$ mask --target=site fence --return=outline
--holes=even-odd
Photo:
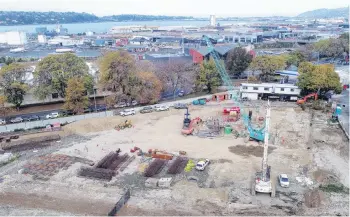
[[[117,212],[125,205],[130,198],[130,189],[127,189],[123,196],[121,197],[114,207],[108,214],[108,216],[116,216]]]
[[[50,124],[60,123],[61,124],[71,123],[77,121],[85,119],[100,117],[102,117],[117,116],[121,110],[125,109],[127,108],[119,108],[121,109],[100,112],[96,113],[91,113],[82,115],[78,115],[66,117],[57,118],[53,119],[48,119],[36,121],[28,122],[24,122],[13,124],[9,124],[0,126],[0,133],[4,132],[8,132],[20,129],[30,129],[42,127],[45,127]],[[197,100],[201,98],[212,98],[213,94],[209,94],[207,95],[201,96],[173,101],[159,103],[158,105],[165,105],[171,107],[175,104],[178,103],[190,104],[194,101],[192,100]],[[145,106],[140,106],[142,107],[134,107],[135,111],[138,112]],[[217,93],[215,94],[219,94],[221,93]]]
[[[31,129],[36,128],[45,127],[48,125],[58,123],[63,124],[70,123],[81,120],[86,119],[92,118],[103,117],[113,116],[113,111],[103,111],[105,112],[91,113],[82,115],[78,115],[66,117],[64,117],[52,119],[41,120],[29,122],[24,122],[12,124],[9,124],[0,126],[0,132],[7,132],[16,130],[21,129]]]

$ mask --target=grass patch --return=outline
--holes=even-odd
[[[13,156],[10,160],[6,162],[0,163],[0,167],[4,166],[13,162],[17,160],[20,156],[21,155],[17,154]]]
[[[343,193],[345,193],[349,194],[349,188],[348,188],[341,184],[329,184],[325,185],[321,185],[319,186],[320,190],[324,191],[325,192]]]

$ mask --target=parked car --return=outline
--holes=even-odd
[[[114,104],[114,108],[123,108],[128,106],[128,104],[124,102],[120,102],[122,103],[119,103],[115,105]]]
[[[57,118],[59,117],[59,113],[57,112],[53,112],[51,113],[46,115],[46,119],[50,119]]]
[[[18,123],[23,122],[23,118],[21,117],[16,117],[12,119],[9,121],[12,123]]]
[[[208,164],[210,163],[209,159],[204,159],[206,160],[200,160],[196,165],[196,169],[200,171],[203,171]]]
[[[0,125],[5,125],[6,123],[7,122],[3,119],[0,119]]]
[[[137,101],[133,100],[131,103],[132,106],[135,106],[139,103]]]
[[[185,93],[184,91],[180,91],[178,94],[179,97],[182,97],[186,94]]]
[[[107,110],[107,106],[105,105],[101,105],[97,106],[96,112],[97,111],[98,112],[102,111],[106,111]]]
[[[164,105],[160,105],[162,106],[156,106],[155,110],[158,111],[168,111],[169,109],[169,107]]]
[[[24,117],[23,116],[23,121],[27,121],[25,122],[31,121],[35,121],[40,120],[40,117],[36,115],[30,115],[32,116]]]
[[[182,103],[176,103],[174,106],[175,109],[187,109],[188,108],[186,104]]]
[[[143,107],[140,111],[140,113],[143,113],[141,114],[145,113],[149,113],[153,112],[153,108],[150,106],[147,106]]]
[[[278,176],[279,182],[281,187],[289,187],[289,180],[287,175],[285,174],[281,174]]]
[[[65,110],[61,112],[61,115],[64,116],[74,115],[75,113],[71,110]]]
[[[84,113],[89,113],[93,112],[93,109],[88,107],[89,108],[85,108],[84,111]]]
[[[133,109],[125,109],[119,113],[121,114],[119,115],[124,116],[135,115],[136,113],[137,112]]]

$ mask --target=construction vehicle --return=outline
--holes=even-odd
[[[201,118],[197,117],[193,119],[192,119],[190,123],[188,124],[190,125],[184,124],[183,128],[181,132],[182,134],[187,136],[188,135],[192,135],[192,134],[194,130],[194,125],[196,124],[200,124],[198,123],[202,122]]]
[[[231,98],[240,109],[241,113],[241,117],[243,117],[243,120],[245,125],[249,132],[249,134],[248,132],[249,138],[259,141],[263,142],[265,137],[264,134],[264,130],[265,126],[261,127],[263,128],[256,129],[253,127],[249,118],[248,114],[244,113],[243,107],[240,102],[241,101],[239,97],[239,91],[234,90],[231,80],[225,68],[221,63],[221,61],[218,55],[214,49],[214,47],[209,37],[205,35],[203,35],[203,39],[206,41],[209,52],[215,63],[216,67],[218,70],[220,76],[223,81],[224,85],[228,87],[228,93],[231,97]]]
[[[188,111],[188,108],[186,108],[186,114],[185,112],[184,117],[185,115],[183,123],[183,127],[188,127],[191,121],[191,119],[189,117],[190,115]]]
[[[313,100],[317,100],[318,98],[318,94],[316,93],[312,93],[307,95],[303,98],[298,100],[297,99],[297,104],[300,105],[305,103],[305,101],[306,103],[308,99],[312,97],[315,99]]]
[[[119,131],[120,130],[122,130],[126,128],[131,128],[132,126],[132,122],[129,120],[127,120],[119,124],[114,128]]]
[[[271,167],[267,165],[268,155],[268,145],[269,133],[270,111],[270,103],[268,100],[265,122],[266,123],[265,127],[263,152],[262,165],[262,171],[256,173],[255,176],[252,181],[251,191],[252,195],[256,195],[256,192],[264,193],[268,193],[272,196],[270,197],[275,197],[275,183],[273,179],[271,179]]]
[[[331,120],[333,122],[337,122],[339,120],[339,116],[340,116],[342,112],[342,108],[338,103],[334,109],[333,107],[333,110]]]

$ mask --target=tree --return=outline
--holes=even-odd
[[[288,67],[292,65],[299,66],[299,65],[301,62],[305,62],[307,58],[306,54],[303,52],[298,50],[296,51],[295,51],[291,53],[284,56],[285,57],[285,61],[287,66]]]
[[[254,58],[251,64],[250,63],[250,68],[255,71],[259,71],[262,73],[259,75],[261,80],[267,81],[269,78],[269,76],[273,76],[276,70],[280,70],[285,68],[285,58],[282,56],[259,56],[255,58]]]
[[[334,70],[334,66],[330,64],[320,65],[314,65],[309,62],[304,62],[300,64],[298,69],[299,73],[297,85],[306,93],[313,92],[326,92],[330,90],[334,90],[335,92],[340,93],[342,89],[339,76]]]
[[[64,109],[71,110],[76,113],[80,114],[84,112],[84,110],[89,104],[89,100],[87,95],[86,94],[86,89],[84,85],[84,81],[83,78],[76,77],[74,78],[70,78],[67,83],[66,94],[65,98]]]
[[[50,55],[41,60],[38,65],[34,74],[35,95],[40,99],[45,99],[49,95],[53,93],[58,93],[60,97],[64,98],[66,95],[66,89],[68,84],[68,80],[72,78],[82,78],[82,81],[86,89],[90,92],[93,86],[93,79],[89,73],[89,69],[87,65],[83,59],[73,54],[67,53],[68,54]]]
[[[0,86],[2,90],[4,95],[7,99],[8,102],[14,104],[17,108],[18,109],[22,103],[24,99],[24,96],[29,88],[27,84],[25,82],[27,69],[24,65],[17,63],[13,63],[11,64],[3,67],[0,72]]]
[[[140,82],[137,89],[139,89],[139,93],[137,97],[137,100],[142,103],[150,103],[152,104],[158,102],[161,97],[161,92],[163,88],[162,83],[156,75],[152,72],[139,72],[138,71],[137,76]]]
[[[99,81],[100,85],[104,88],[115,93],[116,100],[118,101],[122,100],[127,101],[134,97],[134,93],[132,93],[132,86],[135,86],[137,84],[135,62],[134,58],[131,55],[124,51],[117,51],[115,52],[109,52],[99,59],[99,69],[100,67]]]
[[[212,90],[220,85],[220,76],[217,70],[216,65],[213,59],[212,58],[208,61],[205,61],[201,63],[197,80],[197,86],[202,87],[206,87],[209,93],[212,93]]]
[[[164,63],[156,65],[156,73],[160,80],[162,81],[163,85],[163,89],[166,93],[168,91],[175,97],[177,91],[181,89],[188,90],[192,90],[193,87],[195,83],[195,79],[197,74],[197,67],[187,62],[178,60],[176,61],[169,61],[168,63]]]
[[[246,49],[238,47],[229,52],[226,59],[226,67],[231,75],[239,76],[244,71],[248,68],[249,64],[252,62],[253,56],[246,51]]]
[[[347,38],[345,33],[344,35],[342,35],[338,38],[333,38],[322,40],[319,41],[313,44],[313,49],[314,51],[319,53],[321,57],[330,57],[334,58],[343,55],[344,52],[349,53],[349,39]]]
[[[0,98],[0,117],[5,117],[9,114],[7,113],[10,113],[12,109],[10,107],[6,106],[7,98],[5,96],[1,95]]]

